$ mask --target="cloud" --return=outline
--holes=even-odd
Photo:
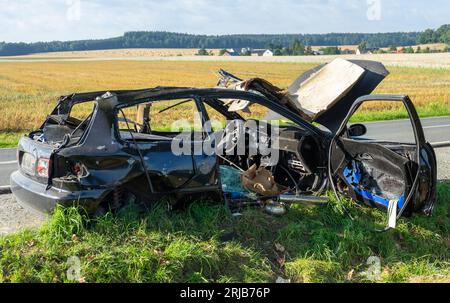
[[[415,0],[288,0],[275,1],[271,0],[168,0],[164,1],[150,0],[123,0],[18,0],[14,1],[0,0],[0,41],[39,41],[89,39],[110,37],[122,35],[124,31],[141,30],[158,30],[205,34],[258,33],[315,33],[338,32],[377,32],[422,30],[430,27],[435,28],[448,21],[449,2],[445,0],[430,0],[426,2]],[[372,1],[381,1],[380,20],[373,21],[367,20],[367,11]],[[77,17],[77,3],[80,4],[79,21]]]

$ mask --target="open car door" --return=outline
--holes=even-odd
[[[436,162],[434,152],[430,145],[426,142],[420,120],[409,97],[392,95],[371,95],[359,98],[353,105],[332,140],[329,152],[329,172],[330,182],[336,194],[338,192],[357,201],[388,211],[388,227],[394,228],[397,220],[402,214],[407,215],[418,210],[430,215],[436,198]],[[396,106],[403,104],[407,111],[411,122],[414,142],[410,143],[393,142],[389,140],[381,140],[374,138],[359,138],[366,130],[363,125],[358,125],[364,130],[359,133],[347,125],[351,117],[362,104],[374,101],[383,101],[394,102]]]

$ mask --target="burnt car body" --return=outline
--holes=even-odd
[[[236,111],[230,111],[230,107],[253,104],[266,108],[271,113],[289,119],[291,124],[277,126],[279,159],[278,163],[267,165],[280,187],[297,190],[295,195],[315,196],[332,188],[340,194],[369,205],[385,209],[395,200],[397,217],[415,212],[431,214],[436,198],[436,158],[432,147],[426,142],[420,122],[411,100],[407,96],[387,95],[369,95],[388,73],[381,63],[367,61],[352,61],[353,67],[359,66],[363,70],[355,79],[354,83],[332,98],[334,102],[313,115],[301,110],[285,98],[285,93],[261,79],[242,80],[221,70],[220,88],[184,88],[160,87],[149,89],[79,93],[62,97],[41,128],[20,139],[18,150],[19,170],[11,175],[11,190],[19,202],[40,211],[51,212],[57,204],[68,205],[79,204],[93,214],[100,208],[118,208],[129,200],[153,202],[168,198],[173,204],[189,201],[203,196],[220,201],[238,199],[225,193],[220,171],[222,165],[236,166],[245,171],[254,164],[262,165],[261,155],[220,156],[215,153],[199,153],[177,154],[173,153],[173,143],[181,132],[155,131],[149,126],[148,112],[142,111],[138,122],[130,120],[123,111],[134,106],[155,106],[159,101],[190,100],[196,106],[201,122],[201,128],[186,133],[192,150],[206,141],[216,147],[221,139],[231,134],[236,136],[236,129],[232,127],[219,131],[209,130],[204,127],[210,118],[206,107],[213,109],[229,121],[249,121]],[[362,103],[376,100],[386,100],[403,104],[407,109],[413,127],[415,144],[369,140],[359,136],[365,132],[362,125],[348,127],[349,119]],[[71,110],[75,105],[95,100],[92,113],[83,120],[71,117]],[[324,67],[320,66],[302,75],[288,90],[294,91]],[[244,124],[244,131],[238,135],[246,138],[250,135]],[[121,130],[120,123],[133,126]],[[165,115],[165,108],[157,113]]]

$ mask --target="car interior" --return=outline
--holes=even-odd
[[[209,99],[205,98],[203,103],[207,116],[203,122],[197,115],[199,111],[193,99],[148,102],[118,111],[118,123],[120,135],[123,140],[132,140],[138,142],[171,140],[182,133],[194,135],[203,132],[202,136],[196,138],[212,138],[215,143],[215,150],[221,173],[226,169],[236,170],[234,179],[239,178],[253,167],[269,172],[280,189],[277,194],[282,192],[309,193],[315,191],[323,185],[326,173],[325,160],[321,157],[324,153],[317,152],[320,147],[316,138],[288,119],[279,117],[271,121],[258,120],[269,112],[269,108],[241,100]],[[244,107],[233,107],[236,102],[247,103]],[[276,158],[272,159],[272,153],[276,153]],[[265,146],[266,150],[262,151],[260,146]],[[271,142],[273,136],[277,142]],[[243,190],[240,194],[249,194]],[[232,187],[225,184],[224,188]],[[222,177],[222,186],[225,181]],[[136,117],[134,121],[131,117]]]

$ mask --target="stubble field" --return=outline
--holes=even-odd
[[[216,70],[223,68],[244,78],[259,77],[265,78],[281,88],[286,88],[300,74],[317,64],[310,63],[226,62],[146,61],[91,61],[87,62],[14,62],[0,63],[0,133],[13,132],[25,132],[40,126],[46,116],[54,107],[59,96],[77,92],[103,90],[147,88],[158,86],[167,86],[210,87],[215,86],[217,79]],[[391,73],[375,92],[382,93],[410,94],[421,116],[429,116],[450,114],[450,70],[445,69],[390,67]],[[387,118],[397,118],[389,116],[387,112]],[[384,108],[374,108],[378,111]]]

